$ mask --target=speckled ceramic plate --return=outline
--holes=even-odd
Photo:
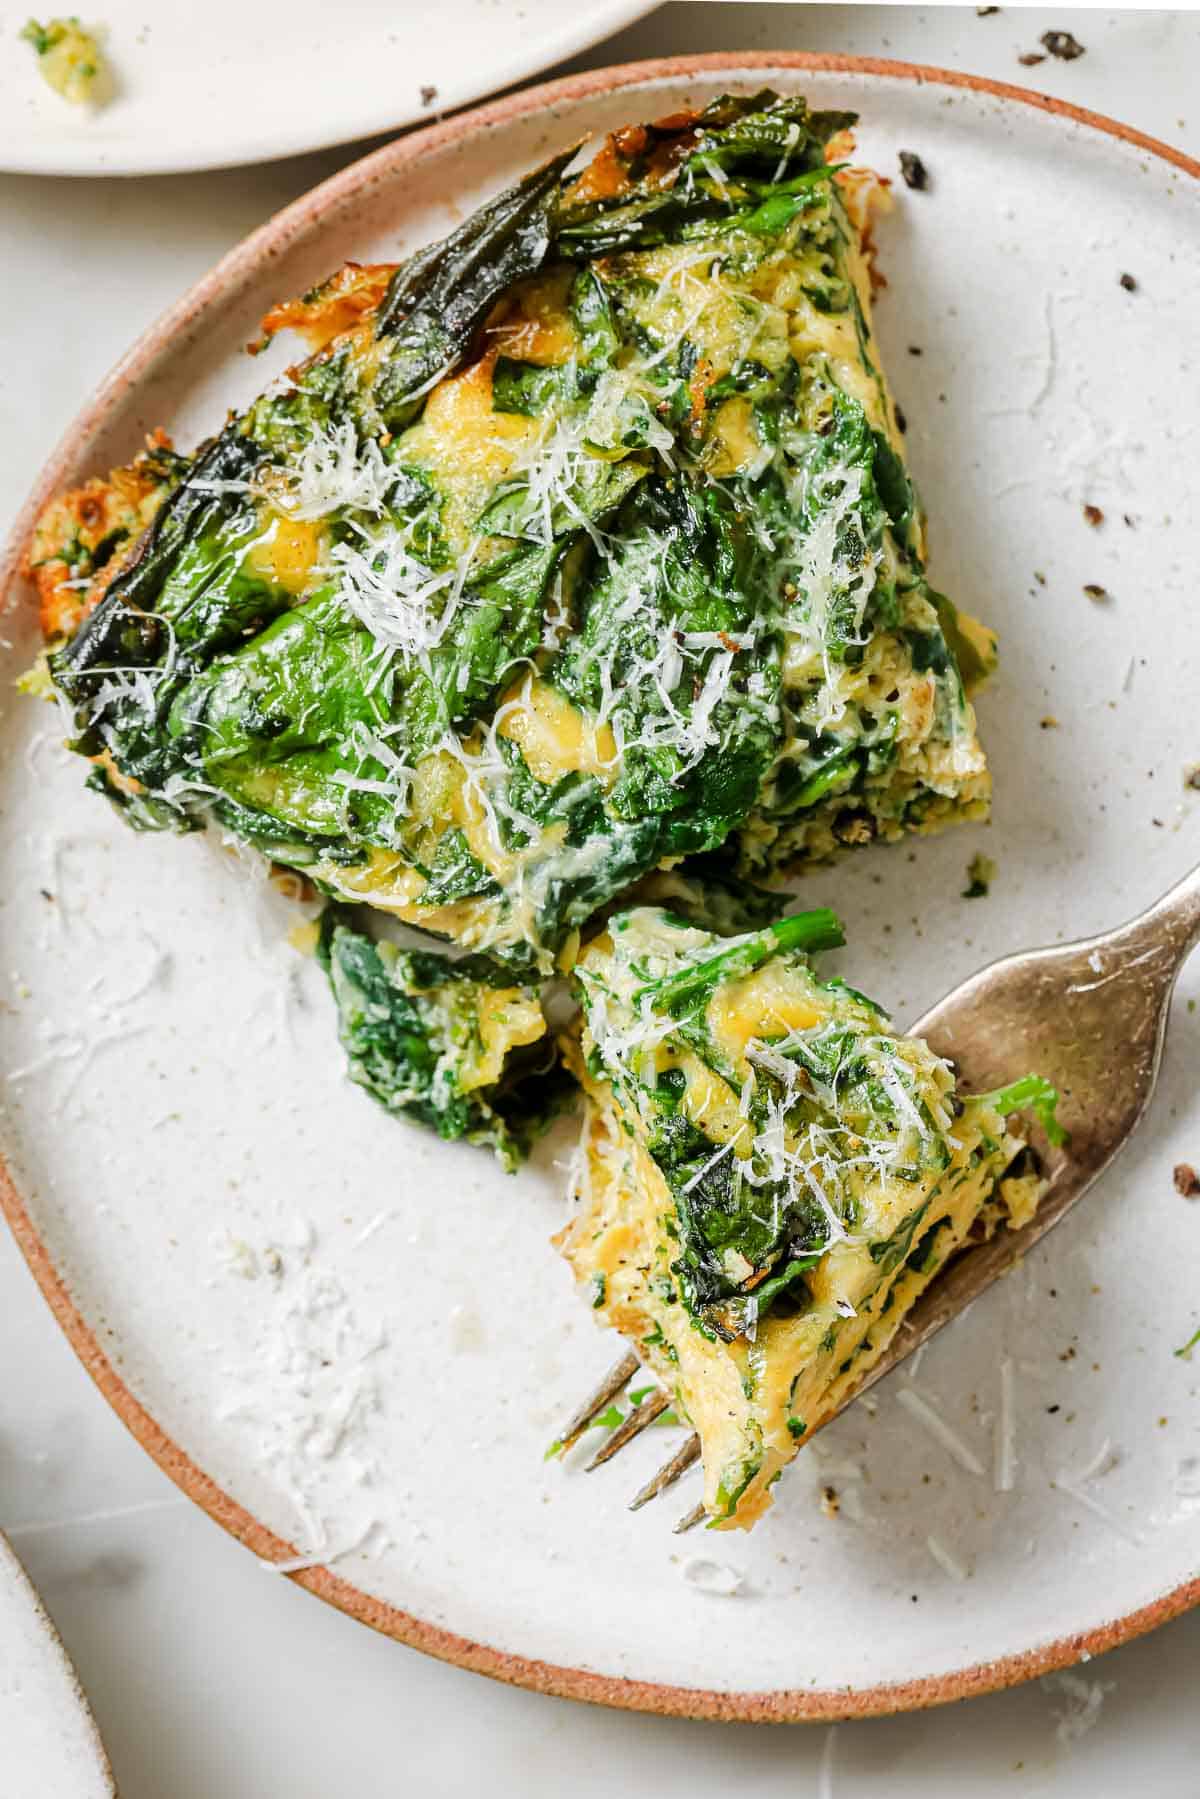
[[[112,1775],[90,1710],[57,1632],[6,1539],[0,1536],[0,1785],[5,1793],[49,1799],[116,1799]]]
[[[100,108],[81,108],[67,103],[41,80],[32,50],[17,38],[30,9],[0,2],[0,169],[41,174],[98,176],[176,172],[263,161],[393,130],[496,92],[586,48],[649,11],[655,0],[442,0],[434,7],[408,0],[382,6],[378,0],[287,0],[206,0],[204,5],[145,6],[142,0],[107,0],[83,19],[91,27],[96,21],[112,77],[112,97]]]
[[[314,1563],[294,1577],[367,1623],[460,1664],[558,1693],[651,1709],[751,1718],[832,1716],[932,1703],[1062,1665],[1160,1621],[1200,1598],[1200,1365],[1172,1354],[1200,1323],[1200,1210],[1174,1190],[1172,1165],[1200,1159],[1198,965],[1182,982],[1158,1098],[1139,1138],[1077,1214],[922,1357],[803,1453],[753,1535],[671,1535],[691,1487],[632,1518],[624,1503],[672,1438],[655,1430],[603,1474],[541,1461],[557,1420],[612,1357],[547,1243],[561,1211],[560,1141],[518,1178],[387,1118],[344,1081],[322,977],[286,945],[290,914],[251,868],[207,840],[135,839],[85,791],[48,710],[10,697],[2,719],[0,1024],[11,1223],[75,1347],[132,1429],[189,1494],[268,1561]],[[931,184],[899,199],[879,238],[888,282],[877,321],[932,518],[935,580],[1001,630],[1004,661],[980,708],[996,776],[995,823],[906,848],[868,852],[807,882],[813,903],[836,900],[852,940],[841,965],[905,1020],[997,952],[1102,928],[1140,907],[1197,859],[1200,813],[1183,771],[1197,759],[1195,575],[1198,536],[1200,169],[1129,132],[1028,94],[896,65],[785,57],[658,64],[588,75],[495,104],[377,153],[278,217],[229,258],[138,345],[68,435],[39,492],[130,452],[143,429],[168,419],[187,442],[264,379],[240,353],[268,301],[304,288],[345,257],[383,258],[441,231],[484,195],[578,134],[768,81],[862,113],[861,154],[892,174],[901,148],[920,153]],[[1002,1357],[1016,1367],[1016,1482],[1001,1493],[991,1475]],[[984,1473],[968,1472],[897,1398],[907,1386],[929,1402]],[[34,653],[26,598],[14,588],[4,653],[10,676]],[[989,897],[965,900],[965,865],[982,848],[999,866]]]

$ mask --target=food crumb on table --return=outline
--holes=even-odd
[[[1087,53],[1085,47],[1068,30],[1048,30],[1042,34],[1039,41],[1048,53],[1058,60],[1073,61]]]
[[[901,149],[898,154],[902,177],[907,188],[918,191],[926,191],[929,186],[929,173],[922,159],[917,153]]]

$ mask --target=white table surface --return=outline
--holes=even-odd
[[[1151,1799],[1195,1799],[1200,1789],[1199,1612],[1081,1671],[1109,1687],[1094,1727],[1071,1743],[1055,1727],[1068,1698],[1054,1680],[932,1713],[828,1728],[707,1725],[615,1714],[504,1688],[379,1638],[267,1572],[175,1490],[125,1432],[77,1364],[6,1232],[0,1232],[0,1523],[9,1535],[59,1627],[94,1706],[124,1799],[340,1799],[344,1795],[545,1799],[636,1790],[664,1799],[729,1790],[828,1799],[953,1799],[994,1792],[1020,1799],[1098,1799],[1134,1791]],[[0,177],[0,240],[10,299],[0,371],[0,519],[5,523],[80,401],[139,329],[253,225],[357,154],[353,148],[251,169],[127,182]],[[1200,15],[1179,13],[960,9],[671,3],[571,67],[692,50],[795,48],[877,54],[970,70],[1065,96],[1200,154]],[[1085,58],[1024,70],[1016,62],[1046,28],[1068,25],[1088,48]],[[0,1748],[0,1793],[7,1799],[55,1799],[30,1786]]]

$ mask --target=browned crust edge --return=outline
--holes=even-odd
[[[19,515],[0,559],[0,612],[20,603],[19,565],[23,547],[41,506],[75,474],[115,403],[144,376],[179,334],[191,332],[209,309],[343,201],[462,137],[571,102],[653,81],[770,69],[874,75],[985,94],[1016,102],[1102,132],[1200,179],[1200,162],[1146,134],[1051,96],[964,73],[881,59],[794,52],[669,57],[592,71],[528,88],[397,140],[353,164],[280,212],[228,254],[136,342],[68,429]],[[288,1577],[362,1623],[430,1655],[496,1679],[554,1696],[663,1715],[746,1722],[824,1722],[920,1709],[1001,1689],[1104,1652],[1200,1605],[1200,1574],[1127,1615],[1008,1657],[917,1680],[857,1689],[785,1689],[761,1692],[727,1692],[671,1686],[549,1664],[469,1640],[376,1599],[323,1567]],[[297,1551],[261,1524],[188,1457],[135,1397],[76,1306],[4,1164],[0,1160],[0,1207],[45,1298],[88,1373],[130,1431],[182,1491],[257,1556],[283,1560]]]

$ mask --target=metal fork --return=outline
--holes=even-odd
[[[1046,1077],[1060,1090],[1059,1118],[1070,1134],[1066,1145],[1055,1147],[1031,1124],[1028,1133],[1040,1157],[1046,1186],[1035,1216],[1019,1230],[1004,1230],[959,1255],[916,1302],[887,1350],[843,1403],[842,1410],[931,1338],[1028,1252],[1085,1194],[1122,1148],[1147,1110],[1159,1072],[1172,990],[1183,963],[1200,940],[1200,865],[1146,911],[1109,933],[999,959],[965,981],[913,1025],[912,1032],[953,1063],[963,1092],[988,1092],[1032,1070]],[[575,1412],[559,1438],[564,1451],[572,1446],[642,1366],[630,1349]],[[605,1464],[668,1408],[670,1397],[658,1387],[611,1433],[586,1466],[588,1473]],[[638,1509],[675,1483],[700,1457],[700,1439],[695,1433],[634,1496],[629,1509]],[[676,1532],[689,1529],[706,1515],[701,1503],[678,1522]]]

